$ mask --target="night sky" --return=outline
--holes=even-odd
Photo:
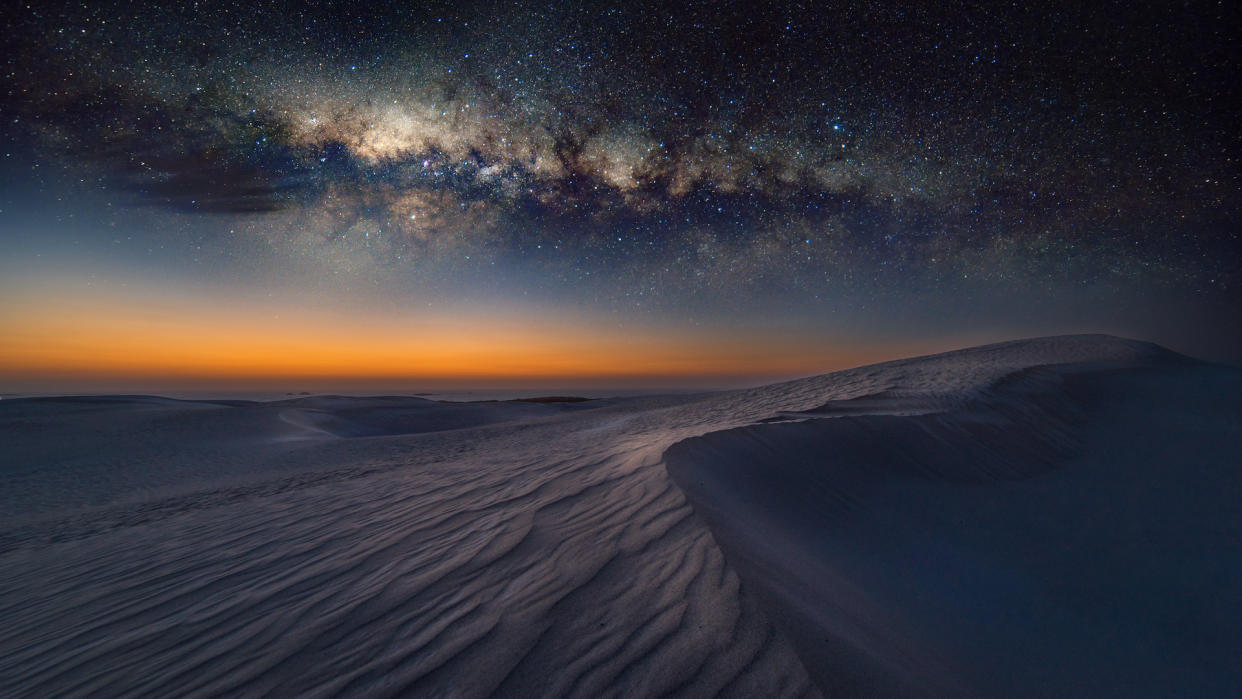
[[[0,136],[0,392],[179,389],[184,387],[401,388],[444,386],[728,386],[800,375],[979,342],[1067,332],[1106,332],[1155,341],[1209,359],[1242,362],[1238,61],[1233,43],[1242,30],[1229,3],[908,3],[800,4],[418,3],[320,4],[302,9],[286,3],[38,3],[5,10]]]

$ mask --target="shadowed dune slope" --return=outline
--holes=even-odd
[[[665,454],[669,469],[749,587],[757,590],[793,641],[811,674],[827,694],[878,696],[1228,696],[1242,691],[1242,399],[1242,370],[1198,363],[1137,342],[1129,357],[1016,369],[974,388],[949,392],[888,390],[780,416],[772,423],[720,431],[680,443]]]

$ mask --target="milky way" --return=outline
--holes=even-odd
[[[239,250],[262,247],[272,263],[430,288],[433,277],[509,279],[522,288],[559,297],[585,294],[610,308],[654,308],[676,317],[752,306],[762,299],[863,309],[871,298],[929,296],[956,302],[993,294],[1040,295],[1072,305],[1083,288],[1127,299],[1165,297],[1226,307],[1238,290],[1239,137],[1234,122],[1237,65],[1229,46],[1238,26],[1226,7],[1039,6],[879,3],[833,9],[784,4],[758,10],[744,3],[705,3],[679,7],[596,4],[403,4],[293,9],[265,4],[199,2],[160,10],[125,3],[35,4],[10,12],[7,21],[5,136],[41,165],[33,180],[66,181],[113,208],[163,212],[179,221],[201,214],[235,236],[214,244]]]

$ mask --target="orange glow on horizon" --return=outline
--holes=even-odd
[[[794,377],[859,363],[860,356],[826,356],[821,347],[753,334],[750,338],[722,337],[703,330],[646,326],[624,327],[523,309],[469,309],[412,313],[306,304],[306,300],[280,300],[184,294],[162,289],[60,288],[53,290],[24,287],[0,309],[0,379],[30,382],[45,378],[86,383],[112,379],[149,383],[180,381],[262,384],[306,382],[427,382],[478,385],[645,381],[664,385],[681,380],[701,385],[705,379],[736,377]]]

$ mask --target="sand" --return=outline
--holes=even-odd
[[[309,398],[269,403],[176,401],[138,397],[17,400],[0,404],[0,619],[0,687],[10,696],[400,696],[763,696],[1228,695],[1242,688],[1233,660],[1242,654],[1241,371],[1188,360],[1150,345],[1101,336],[1074,336],[1009,343],[861,368],[747,391],[597,402],[445,405],[415,398]]]

